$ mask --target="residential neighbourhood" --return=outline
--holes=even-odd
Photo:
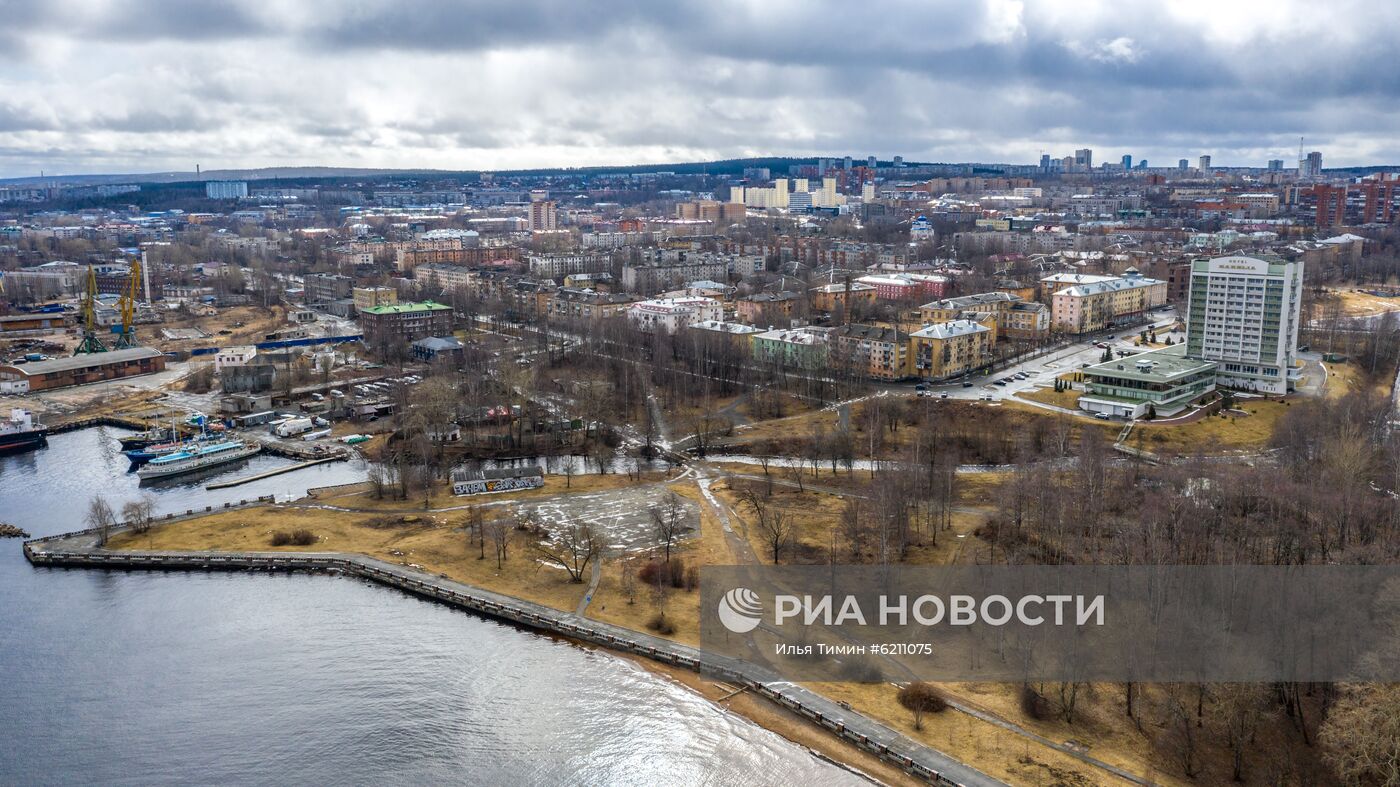
[[[1062,2],[609,4],[556,2],[10,2],[0,18],[0,661],[6,668],[0,784],[939,785],[1347,786],[1400,784],[1400,178],[1393,10],[1380,3],[1094,4]]]

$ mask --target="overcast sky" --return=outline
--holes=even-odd
[[[1395,43],[1400,36],[1400,3],[1294,0],[1127,3],[942,0],[891,2],[615,0],[586,7],[582,0],[316,0],[237,2],[214,0],[0,0],[0,176],[257,167],[288,165],[476,169],[688,161],[761,155],[903,155],[909,160],[1027,162],[1093,147],[1097,163],[1129,153],[1161,166],[1209,152],[1219,165],[1295,162],[1300,134],[1332,166],[1400,162],[1400,76]]]

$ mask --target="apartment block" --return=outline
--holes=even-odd
[[[813,370],[823,368],[827,362],[829,348],[828,343],[830,329],[809,327],[793,329],[776,329],[752,335],[754,360],[790,369]]]
[[[876,287],[853,281],[848,284],[844,282],[831,283],[814,288],[810,291],[811,305],[812,309],[823,312],[833,312],[846,309],[848,302],[857,312],[876,303]]]
[[[900,380],[912,374],[909,338],[896,328],[857,324],[837,328],[830,333],[831,357],[833,364],[853,373],[879,380]]]
[[[970,312],[1000,315],[1005,313],[1021,300],[1017,296],[1001,291],[995,291],[933,301],[919,307],[920,318],[925,324],[943,323],[958,319],[960,315]]]
[[[702,280],[727,281],[729,277],[729,258],[721,255],[684,251],[673,254],[652,255],[642,263],[624,265],[622,271],[622,283],[624,288],[632,292],[652,293],[677,287],[689,281]]]
[[[351,296],[354,280],[350,277],[338,274],[314,273],[303,276],[303,284],[305,301],[309,304],[326,303]]]
[[[388,287],[354,287],[351,295],[355,311],[359,312],[376,306],[391,305],[398,303],[398,293],[396,289]]]
[[[973,320],[955,320],[950,322],[928,325],[910,335],[910,349],[914,374],[925,379],[939,380],[960,375],[990,362],[993,343],[993,330]]]
[[[678,203],[675,208],[675,218],[682,219],[695,219],[711,221],[718,221],[722,220],[743,222],[746,217],[746,209],[744,205],[732,202],[722,202],[710,200]]]
[[[766,324],[786,324],[795,314],[799,314],[804,299],[797,293],[788,291],[773,293],[759,293],[741,298],[736,303],[736,317],[742,322],[755,325]]]
[[[1107,329],[1145,314],[1150,309],[1166,303],[1167,282],[1143,277],[1132,268],[1121,278],[1073,286],[1054,293],[1051,297],[1051,320],[1053,329],[1064,333],[1081,334]]]
[[[541,278],[559,279],[569,274],[605,272],[610,271],[612,266],[612,255],[605,253],[562,253],[552,254],[531,255],[526,258],[530,275]]]
[[[634,303],[627,309],[627,316],[639,330],[646,332],[662,331],[668,333],[675,333],[693,323],[704,321],[718,321],[723,319],[723,308],[719,301],[702,297],[682,297],[647,300]]]
[[[1051,310],[1043,304],[1034,302],[1015,302],[997,316],[999,336],[1012,340],[1037,342],[1046,339],[1050,333],[1051,317]]]
[[[557,321],[572,322],[589,322],[624,314],[634,300],[628,296],[611,294],[590,289],[563,287],[550,294],[546,303],[546,313],[550,319]]]
[[[359,319],[364,332],[365,342],[369,347],[379,347],[397,343],[407,344],[415,340],[429,336],[438,336],[451,334],[452,316],[451,307],[430,301],[376,306],[361,311]]]

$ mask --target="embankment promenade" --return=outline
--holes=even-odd
[[[320,572],[356,577],[533,630],[557,635],[712,676],[768,699],[921,780],[938,785],[998,785],[1002,783],[938,751],[917,742],[888,727],[795,684],[780,679],[762,667],[710,653],[672,641],[465,584],[409,566],[393,564],[361,554],[318,552],[207,552],[110,550],[97,546],[98,532],[86,530],[27,541],[23,546],[25,557],[36,566],[135,570]],[[204,515],[208,509],[158,519],[158,524]],[[221,510],[268,502],[260,500],[224,506]]]

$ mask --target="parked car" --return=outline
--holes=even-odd
[[[1097,419],[1102,420],[1109,420],[1110,416],[1106,413],[1098,412],[1093,416]]]

